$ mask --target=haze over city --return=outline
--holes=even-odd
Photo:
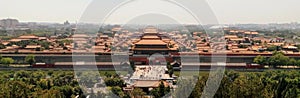
[[[300,21],[300,9],[298,5],[300,2],[299,0],[239,0],[206,0],[210,6],[219,21],[220,24],[236,24],[243,23],[241,24],[256,23],[260,24],[271,23],[287,23]],[[88,6],[93,0],[32,0],[26,0],[22,1],[10,0],[1,0],[0,7],[0,19],[12,18],[20,20],[22,22],[56,22],[60,23],[66,20],[68,20],[73,23],[80,20],[82,14]],[[126,14],[136,14],[131,11],[127,11]],[[122,16],[118,16],[116,18],[122,18]],[[116,21],[112,21],[112,23],[117,23]],[[112,2],[110,1],[103,1],[106,2]],[[187,20],[186,23],[190,23]],[[154,5],[159,6],[160,4]],[[114,1],[120,1],[116,0]]]

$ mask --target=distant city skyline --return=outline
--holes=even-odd
[[[299,7],[300,1],[298,0],[206,0],[212,9],[216,16],[220,24],[246,24],[253,23],[257,24],[276,23],[281,23],[300,22],[300,5]],[[17,19],[21,22],[39,22],[62,23],[67,20],[72,23],[79,22],[82,14],[88,6],[92,0],[21,0],[0,0],[0,19],[5,19],[9,18],[13,19]],[[120,17],[116,17],[116,21],[110,21],[116,24]],[[186,24],[189,24],[189,21],[186,21]],[[129,14],[134,14],[128,11]],[[106,2],[111,2],[110,0]]]

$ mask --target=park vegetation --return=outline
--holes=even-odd
[[[99,92],[93,91],[88,93],[79,86],[79,83],[85,87],[93,87],[87,84],[93,84],[99,82],[97,78],[101,77],[93,74],[84,72],[79,74],[80,80],[74,78],[74,71],[50,71],[1,71],[0,74],[0,98],[24,98],[28,97],[35,98],[84,98],[88,96],[88,95],[92,98],[100,98],[111,95],[102,93],[104,92]],[[299,71],[295,70],[290,70],[286,71],[282,70],[271,70],[273,71],[257,72],[244,72],[226,71],[219,87],[214,97],[219,98],[219,97],[232,98],[283,98],[281,97],[290,98],[300,98],[300,75]],[[170,92],[170,88],[166,87],[161,83],[159,87],[154,89],[150,92],[143,92],[143,89],[136,88],[131,92],[125,92],[121,89],[125,86],[123,81],[118,74],[111,72],[100,72],[106,85],[110,88],[111,92],[123,98],[140,97],[147,95],[151,95],[155,97],[155,98],[159,98]],[[200,75],[199,77],[193,77],[199,79],[195,84],[195,88],[189,96],[189,98],[200,98],[203,90],[206,84],[207,79],[209,74],[205,73]],[[180,92],[177,94],[181,94]]]
[[[300,65],[300,60],[295,60],[297,59],[291,58],[289,57],[284,55],[284,53],[275,51],[272,55],[272,56],[268,58],[260,55],[255,58],[254,58],[253,62],[258,64],[263,65],[261,66],[268,65],[270,67],[277,68],[281,66],[292,66],[297,67],[295,66],[299,67]]]
[[[277,71],[255,72],[237,72],[230,71],[226,72],[222,80],[219,88],[214,97],[219,98],[299,98],[300,96],[300,87],[299,89],[300,83],[300,75],[299,71]],[[202,95],[203,87],[205,87],[206,82],[208,78],[208,75],[204,75],[199,78],[195,88],[189,97],[190,98],[198,98]]]
[[[0,54],[0,67],[13,67],[9,65],[11,64],[15,64],[18,62],[16,61],[12,58],[6,57],[2,57]],[[35,57],[35,56],[31,54],[27,56],[26,56],[22,63],[26,63],[32,65],[36,62]]]
[[[40,50],[49,49],[49,46],[51,46],[51,43],[46,41],[32,40],[23,40],[19,42],[11,42],[6,46],[10,46],[15,45],[22,47],[20,48],[24,48],[28,45],[41,45],[42,49],[37,49],[35,50]]]
[[[0,54],[0,66],[2,66],[3,68],[3,66],[7,67],[11,64],[15,62],[12,58],[4,57],[3,58]]]

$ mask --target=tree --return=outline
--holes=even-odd
[[[289,61],[289,57],[285,56],[284,55],[282,52],[278,52],[276,50],[273,54],[273,56],[268,59],[270,65],[271,65],[275,68],[279,66],[286,65],[287,65],[288,61]]]
[[[118,96],[122,98],[125,96],[124,92],[123,92],[121,87],[117,86],[115,86],[111,88],[112,92]]]
[[[239,43],[238,48],[248,48],[248,46],[246,45],[242,45],[240,44]]]
[[[201,40],[203,41],[201,42],[205,42],[203,43],[207,42],[205,38]]]
[[[159,89],[155,88],[156,89],[152,89],[150,92],[150,95],[154,96],[156,98],[160,98]]]
[[[289,60],[288,64],[294,66],[298,63],[297,62],[294,58],[293,58],[289,59]]]
[[[0,43],[0,49],[5,49],[6,47],[6,46]]]
[[[159,83],[159,87],[158,90],[159,88],[159,93],[160,97],[164,96],[166,94],[165,90],[165,86],[162,80],[160,84]]]
[[[171,62],[168,62],[167,65],[168,73],[171,78],[174,72],[173,66],[169,63]]]
[[[64,46],[63,49],[64,50],[68,50],[68,48]]]
[[[11,82],[6,82],[4,88],[7,88],[4,90],[0,92],[7,92],[5,93],[8,94],[3,96],[7,96],[2,98],[24,98],[24,96],[28,96],[30,92],[30,89],[28,85],[26,85],[26,83],[19,81],[9,81]]]
[[[168,86],[166,87],[163,81],[161,81],[158,88],[157,87],[158,91],[159,97],[163,97],[164,96],[170,92],[170,87]]]
[[[25,62],[30,63],[28,64],[33,65],[35,62],[35,56],[33,55],[29,55],[25,57]]]
[[[37,43],[43,47],[43,48],[48,49],[49,49],[50,43],[51,42],[44,41],[40,41]]]
[[[172,48],[174,48],[174,44],[169,43],[169,47]]]
[[[119,86],[120,87],[124,86],[124,80],[121,79],[117,77],[112,77],[108,78],[105,78],[104,81],[107,86]]]
[[[105,48],[108,48],[108,44],[106,43],[104,44]]]
[[[265,65],[267,60],[266,57],[260,55],[255,58],[254,59],[254,63],[260,64],[261,65]]]
[[[228,45],[225,45],[225,49],[228,50],[230,50]]]
[[[296,64],[299,69],[300,66],[300,60],[298,60]]]
[[[63,98],[64,97],[63,93],[58,90],[49,89],[51,90],[46,90],[46,92],[41,96],[39,97],[44,98]]]
[[[139,96],[141,97],[147,93],[143,92],[143,90],[139,88],[135,88],[132,92],[132,93],[134,97],[135,98]]]
[[[44,50],[40,47],[38,47],[34,49],[36,50],[34,51],[40,51]]]
[[[8,66],[10,64],[14,63],[14,60],[11,58],[3,58],[0,60],[1,64],[7,65]]]
[[[282,49],[280,48],[282,47],[273,45],[269,47],[267,47],[267,51],[278,51]]]

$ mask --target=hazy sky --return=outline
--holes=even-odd
[[[223,24],[231,23],[229,24],[238,23],[275,23],[296,22],[300,22],[300,0],[207,0],[207,1],[216,15],[220,23],[225,23]],[[0,19],[7,18],[15,18],[25,22],[57,22],[61,23],[67,20],[72,22],[79,21],[80,18],[85,9],[89,4],[93,0],[0,0]],[[112,0],[106,0],[108,2]]]

